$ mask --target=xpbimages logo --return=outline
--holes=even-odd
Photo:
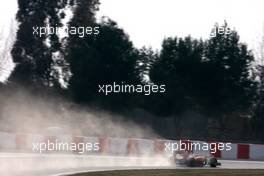
[[[33,152],[42,153],[47,151],[52,152],[69,152],[67,151],[79,153],[81,154],[85,152],[89,152],[98,151],[100,150],[100,146],[99,143],[94,142],[96,143],[89,142],[85,143],[81,142],[79,143],[75,143],[71,142],[71,143],[60,141],[57,140],[53,141],[48,140],[47,142],[35,143],[32,144],[32,148]]]
[[[85,37],[87,35],[99,35],[100,33],[100,29],[98,26],[94,27],[89,26],[85,27],[73,27],[75,26],[67,27],[68,26],[60,27],[51,27],[53,26],[44,27],[34,26],[33,28],[32,26],[33,34],[34,35],[41,37],[48,35],[58,35],[62,33],[69,35],[77,35],[81,38]]]
[[[98,85],[98,92],[102,94],[107,95],[115,93],[117,94],[120,93],[129,93],[127,94],[135,93],[147,95],[147,96],[153,93],[165,93],[166,91],[166,85],[144,84],[146,85],[130,85],[126,84],[123,82],[121,82],[121,85],[115,82],[112,84],[102,85]]]
[[[165,143],[165,151],[168,152],[173,153],[176,151],[210,151],[210,153],[214,154],[218,151],[231,151],[232,149],[232,144],[230,143],[221,143],[223,142],[216,143],[198,142],[191,142],[188,140],[187,142],[185,141],[180,140],[179,142],[169,142]]]

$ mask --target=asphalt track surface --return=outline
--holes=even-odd
[[[114,156],[76,155],[54,154],[35,154],[13,153],[0,153],[0,175],[9,176],[61,176],[84,172],[106,171],[117,170],[127,170],[150,169],[190,169],[190,168],[178,166],[171,166],[166,158],[158,157],[130,157]],[[264,169],[264,161],[242,161],[224,160],[220,160],[222,165],[216,169]],[[203,168],[194,168],[197,169],[208,169],[208,166]]]

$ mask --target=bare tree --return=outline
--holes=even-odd
[[[5,83],[8,78],[11,74],[15,66],[15,65],[12,59],[11,53],[12,47],[16,38],[16,34],[17,26],[15,21],[13,19],[12,22],[10,24],[8,34],[6,35],[3,28],[2,29],[0,35],[0,75],[0,82]]]

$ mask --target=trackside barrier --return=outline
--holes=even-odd
[[[88,154],[100,154],[104,155],[125,156],[144,156],[163,155],[167,155],[166,147],[166,143],[171,142],[175,142],[179,143],[179,141],[166,140],[160,139],[150,140],[152,139],[121,138],[95,137],[73,136],[68,135],[50,136],[30,134],[16,134],[12,133],[0,132],[0,152],[18,152],[35,153],[39,152],[34,150],[33,144],[39,143],[46,144],[56,142],[69,143],[77,145],[85,144],[89,143],[89,147],[95,147],[95,150],[85,150],[65,151],[61,151],[61,153]],[[264,145],[258,144],[238,144],[234,143],[230,145],[232,149],[228,151],[224,150],[223,151],[217,150],[215,152],[207,151],[188,151],[196,154],[211,155],[221,159],[227,159],[256,160],[260,160],[264,161]],[[211,143],[215,143],[219,145],[217,142],[212,141],[208,142],[202,141],[196,141],[182,140],[182,145],[199,144],[201,145],[205,143],[209,144]],[[45,150],[44,153],[52,153],[52,151]],[[93,144],[97,144],[93,146]]]
[[[138,141],[134,139],[131,139],[131,138],[127,140],[126,151],[125,151],[127,155],[139,155],[139,150]]]
[[[166,141],[164,140],[155,140],[154,145],[154,150],[155,154],[162,155],[164,154],[165,150],[165,145]]]
[[[109,149],[109,139],[106,137],[102,137],[100,138],[99,139],[99,148],[100,146],[99,152],[103,154],[104,154],[108,153]]]
[[[154,140],[144,139],[137,139],[137,148],[138,146],[137,150],[138,149],[137,153],[141,156],[149,156],[153,155],[153,154],[155,150],[155,142]]]
[[[101,146],[106,145],[106,146],[103,147],[107,148],[105,147],[107,146],[108,151],[107,149],[107,152],[106,150],[103,152],[110,154],[110,155],[114,155],[118,156],[121,155],[125,155],[127,151],[127,144],[128,140],[126,139],[110,138],[106,138],[106,139],[102,141],[102,145]],[[104,141],[108,141],[108,143],[106,144],[106,142]]]

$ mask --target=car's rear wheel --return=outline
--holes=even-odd
[[[190,167],[195,167],[195,159],[193,158],[191,158],[187,160],[187,166]]]
[[[208,163],[210,163],[210,167],[216,167],[217,166],[217,162],[218,162],[216,158],[210,158],[210,162]]]

